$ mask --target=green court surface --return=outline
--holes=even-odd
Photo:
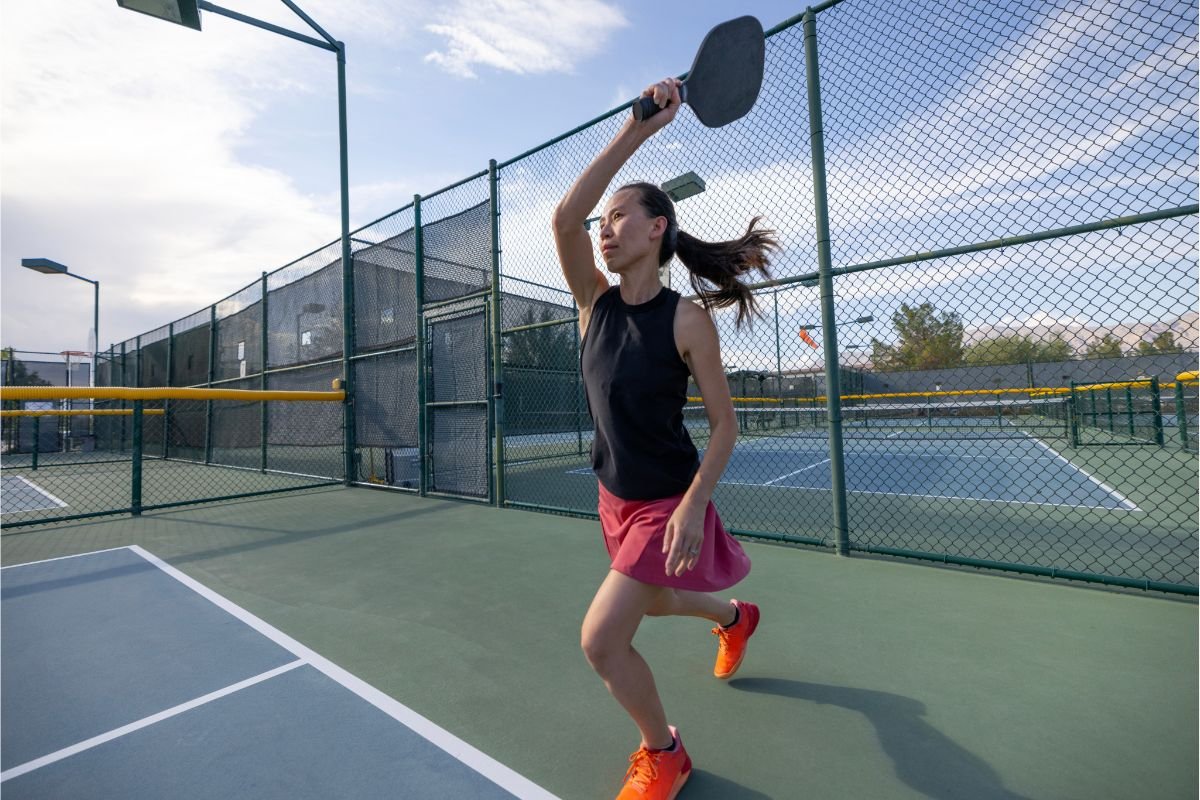
[[[680,800],[757,798],[1194,798],[1197,794],[1197,607],[1194,601],[863,557],[842,558],[814,550],[747,541],[754,570],[731,594],[760,604],[763,620],[737,678],[725,684],[710,675],[716,642],[703,619],[647,618],[634,642],[652,667],[671,722],[679,726],[696,768]],[[579,624],[608,564],[596,522],[367,489],[340,487],[120,518],[11,529],[0,539],[4,566],[136,544],[561,798],[614,797],[638,732],[585,662],[579,647]]]

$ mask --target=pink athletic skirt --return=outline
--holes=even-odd
[[[600,483],[598,509],[605,541],[613,569],[641,582],[690,591],[711,592],[727,589],[742,580],[750,571],[750,562],[739,542],[726,531],[712,502],[707,505],[704,522],[704,540],[696,567],[678,576],[667,576],[665,569],[667,555],[661,551],[668,521],[682,500],[683,495],[653,500],[624,500],[612,494]]]

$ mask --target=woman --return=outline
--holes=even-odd
[[[766,275],[767,253],[777,247],[770,231],[756,230],[757,217],[740,241],[705,243],[679,230],[671,201],[658,187],[640,182],[619,188],[610,198],[599,220],[600,249],[607,269],[621,280],[613,287],[595,264],[592,242],[583,225],[619,169],[643,142],[672,122],[680,105],[679,80],[667,79],[644,90],[663,111],[641,122],[629,118],[610,144],[587,167],[555,209],[554,230],[560,263],[579,310],[585,390],[595,429],[591,460],[599,482],[599,513],[612,567],[598,590],[582,625],[582,647],[588,660],[641,731],[642,744],[633,755],[619,799],[629,798],[673,799],[691,772],[691,763],[675,728],[668,724],[650,669],[631,644],[643,616],[696,616],[714,621],[719,639],[715,676],[726,679],[737,671],[760,616],[756,605],[709,595],[734,585],[748,573],[751,564],[739,544],[724,530],[710,498],[736,441],[735,415],[722,366],[717,331],[707,310],[738,305],[738,323],[755,310],[753,295],[736,277],[754,268]],[[702,464],[683,424],[689,373],[703,396],[712,434]],[[688,269],[704,309],[663,286],[658,272],[675,254]]]

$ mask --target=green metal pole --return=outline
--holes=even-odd
[[[829,213],[825,171],[825,161],[817,45],[816,14],[810,9],[803,14],[805,57],[807,78],[814,188],[814,207],[816,219],[818,264],[826,373],[826,404],[828,416],[831,482],[833,505],[833,532],[837,555],[846,556],[850,553],[842,430],[840,385],[829,228]]]
[[[166,378],[164,385],[169,387],[174,385],[174,323],[172,322],[168,327]],[[169,399],[164,402],[163,427],[163,450],[162,457],[165,461],[169,456],[170,414],[172,404]]]
[[[1136,438],[1135,420],[1132,388],[1127,386],[1125,390],[1126,412],[1130,439]]]
[[[217,358],[217,325],[216,308],[215,303],[210,309],[210,332],[209,341],[208,388],[211,388],[215,379],[215,370]],[[213,447],[213,400],[206,400],[205,451],[204,464],[212,463]]]
[[[1154,443],[1161,447],[1165,445],[1163,420],[1162,418],[1161,395],[1159,382],[1157,376],[1150,379],[1150,387],[1152,404],[1154,437]]]
[[[414,196],[414,238],[415,286],[417,317],[416,331],[417,371],[418,450],[419,455],[420,473],[418,488],[420,496],[426,496],[429,486],[429,465],[426,398],[427,353],[424,311],[424,284],[423,239],[421,217],[421,198],[419,194]]]
[[[1070,394],[1068,400],[1068,417],[1070,433],[1070,442],[1072,447],[1079,447],[1081,444],[1077,410],[1078,410],[1076,387],[1075,381],[1071,381],[1070,386]]]
[[[1113,407],[1113,400],[1111,387],[1105,390],[1107,410],[1108,425],[1110,433],[1115,433],[1115,423]]]
[[[779,308],[778,305],[778,289],[773,294],[775,330],[775,343],[777,374],[777,394],[780,408],[784,408],[784,393],[781,364],[781,350]]]
[[[1177,378],[1175,384],[1176,421],[1179,434],[1181,449],[1187,451],[1189,442],[1188,438],[1187,419],[1183,381]]]
[[[260,390],[264,391],[268,389],[267,373],[268,355],[268,273],[263,270],[261,280],[261,313],[260,336]],[[267,468],[268,458],[268,403],[264,400],[260,405],[260,435],[261,439],[260,472],[265,473]]]
[[[343,376],[345,396],[344,415],[345,484],[350,485],[357,477],[354,368],[355,332],[354,272],[350,241],[349,213],[347,114],[345,68],[346,50],[344,42],[338,41],[336,45],[338,76],[340,187],[341,195],[341,241],[343,284],[342,292],[343,308]]]
[[[575,423],[577,438],[577,454],[583,455],[582,434],[581,393],[581,373],[578,359],[580,351],[580,341],[579,326],[577,322],[572,324],[574,339],[574,352],[577,358],[573,373],[574,381],[574,401]],[[575,307],[575,301],[572,299],[572,306]]]
[[[1099,428],[1098,411],[1097,406],[1096,391],[1094,390],[1089,391],[1090,409],[1091,423],[1092,427]]]
[[[38,469],[38,460],[40,445],[40,416],[33,416],[33,439],[32,448],[31,469],[35,471]]]
[[[136,516],[142,513],[142,493],[143,465],[142,461],[143,449],[143,401],[139,399],[133,402],[133,434],[131,508],[131,513]]]
[[[121,342],[121,387],[127,387],[126,362],[126,349],[125,342]],[[120,445],[120,451],[124,452],[126,447],[127,425],[125,416],[122,414],[120,425],[121,436]],[[121,411],[125,410],[126,406],[126,402],[123,398],[121,401]]]
[[[488,418],[492,421],[495,440],[494,453],[495,462],[493,496],[496,507],[503,507],[505,497],[504,431],[505,411],[503,388],[503,360],[501,331],[502,302],[500,264],[501,251],[499,230],[500,214],[498,192],[498,172],[496,159],[490,159],[489,164],[490,199],[492,211],[492,254],[491,333],[494,390]]]

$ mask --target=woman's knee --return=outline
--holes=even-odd
[[[592,628],[585,624],[581,632],[581,648],[588,662],[597,673],[604,674],[612,663],[613,659],[623,651],[628,649],[630,643],[618,641],[615,636],[605,635],[603,630]]]

